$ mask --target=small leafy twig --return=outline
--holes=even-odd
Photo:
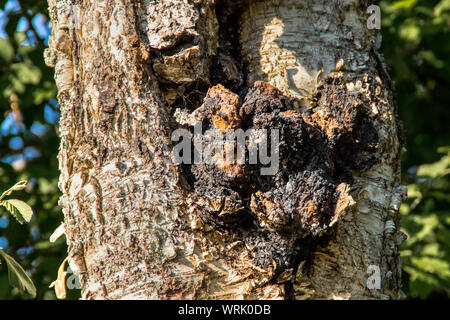
[[[32,281],[20,264],[10,256],[0,247],[0,255],[6,262],[8,269],[8,275],[9,283],[23,292],[24,291],[28,292],[33,298],[36,296],[36,289]],[[5,196],[9,196],[12,192],[24,189],[27,184],[27,180],[22,180],[1,194],[0,199],[0,206],[4,207],[16,218],[19,223],[23,224],[23,222],[30,222],[33,212],[30,206],[21,200],[15,199],[11,199],[3,200]]]
[[[6,262],[8,269],[8,275],[9,283],[23,292],[24,291],[28,292],[33,298],[36,296],[36,289],[32,281],[25,271],[20,265],[20,264],[2,250],[0,246],[0,256],[2,256]]]
[[[16,219],[20,224],[30,221],[33,214],[32,208],[28,204],[23,201],[17,199],[13,199],[3,200],[4,196],[8,196],[14,191],[21,190],[25,188],[27,184],[27,181],[23,180],[17,183],[6,191],[0,196],[0,205],[6,208],[8,212],[10,212]]]

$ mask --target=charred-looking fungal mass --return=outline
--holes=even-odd
[[[328,98],[316,96],[318,104],[309,115],[294,110],[293,101],[275,87],[264,81],[257,81],[240,96],[219,84],[209,89],[201,106],[194,112],[196,118],[202,121],[203,129],[216,129],[224,135],[231,130],[241,129],[247,133],[265,129],[269,138],[273,130],[278,130],[279,167],[274,175],[261,175],[262,163],[250,164],[248,151],[244,163],[238,163],[236,158],[228,162],[225,156],[226,147],[222,153],[215,154],[213,163],[203,163],[188,165],[185,170],[193,188],[190,192],[191,210],[209,229],[231,234],[233,239],[242,241],[251,252],[254,265],[263,269],[274,269],[276,274],[280,274],[285,270],[294,268],[313,246],[322,241],[353,201],[349,194],[352,170],[366,170],[372,165],[378,139],[376,131],[371,127],[361,102],[361,97],[346,97],[337,79],[327,79],[321,92],[329,92]],[[252,133],[246,139],[246,146],[259,137]],[[214,140],[206,134],[202,138],[208,143]]]

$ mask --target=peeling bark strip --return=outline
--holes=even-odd
[[[241,299],[400,298],[400,265],[398,247],[404,236],[398,231],[398,209],[406,191],[400,184],[401,134],[388,77],[376,52],[377,33],[366,28],[366,1],[265,0],[261,1],[206,0],[106,1],[49,0],[52,34],[45,56],[47,64],[54,66],[61,110],[60,187],[63,193],[60,202],[64,214],[71,269],[81,277],[83,299]],[[279,132],[279,168],[275,175],[260,175],[261,164],[226,162],[219,153],[212,164],[199,163],[176,165],[172,160],[171,133],[180,128],[192,130],[193,120],[201,120],[206,129],[214,127],[225,134],[229,130],[259,129]],[[374,265],[380,269],[380,288],[367,287],[367,280]],[[249,135],[246,144],[261,137]]]

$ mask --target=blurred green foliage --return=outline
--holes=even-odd
[[[450,92],[450,0],[405,0],[389,1],[385,0],[380,2],[382,13],[381,19],[382,23],[381,30],[383,40],[381,50],[389,67],[391,76],[395,82],[396,96],[399,107],[400,118],[404,121],[406,132],[406,142],[407,151],[403,163],[403,168],[408,169],[419,164],[438,160],[439,156],[436,151],[438,147],[449,145],[450,127],[449,116]]]
[[[439,148],[439,151],[445,154],[439,161],[429,164],[422,164],[418,169],[412,183],[408,185],[408,201],[401,206],[400,212],[402,216],[402,227],[408,238],[402,247],[401,253],[406,282],[404,288],[411,297],[428,298],[432,293],[434,297],[450,297],[450,212],[449,208],[450,202],[450,146]]]
[[[56,299],[54,289],[47,288],[56,279],[59,266],[66,256],[67,248],[64,237],[53,243],[49,243],[49,237],[60,224],[63,218],[61,210],[58,206],[59,191],[57,186],[58,176],[57,150],[58,144],[56,120],[58,115],[58,107],[54,100],[56,93],[52,70],[44,65],[43,52],[46,46],[46,36],[39,24],[48,24],[47,2],[43,0],[28,0],[10,1],[0,0],[1,19],[0,28],[3,33],[0,40],[0,190],[5,190],[20,180],[29,180],[26,190],[17,191],[16,197],[28,203],[33,209],[35,213],[30,223],[22,225],[14,222],[10,215],[0,215],[0,246],[25,268],[31,276],[37,290],[37,299]],[[4,263],[0,267],[0,299],[25,299],[30,298],[8,284],[8,271]],[[79,297],[79,290],[69,290],[68,298]]]
[[[410,237],[402,246],[404,277],[404,290],[409,298],[450,297],[450,273],[449,258],[450,236],[450,183],[449,179],[450,147],[449,134],[450,112],[450,0],[382,0],[377,3],[382,9],[382,24],[381,31],[383,38],[381,50],[396,88],[396,96],[400,115],[406,130],[406,146],[408,150],[403,159],[403,181],[408,185],[409,199],[401,208],[403,230]],[[64,236],[54,243],[49,242],[50,235],[60,224],[63,218],[57,203],[60,195],[57,185],[58,175],[57,152],[58,148],[57,127],[58,106],[55,101],[56,89],[53,79],[53,70],[44,65],[43,54],[48,34],[39,29],[39,24],[49,23],[46,0],[0,0],[0,8],[3,12],[0,24],[0,64],[0,107],[2,111],[0,119],[0,190],[4,190],[20,180],[30,180],[29,186],[25,190],[17,192],[17,196],[33,207],[35,214],[29,224],[10,223],[8,216],[0,216],[0,246],[29,272],[36,286],[38,299],[56,299],[55,292],[47,287],[56,279],[59,266],[66,256],[67,249]],[[7,269],[0,264],[0,299],[17,299],[28,298],[9,286]],[[79,298],[79,290],[68,290],[68,299]]]
[[[381,50],[389,67],[391,76],[395,82],[396,96],[400,115],[406,130],[406,145],[407,151],[402,161],[404,183],[408,185],[408,200],[401,208],[401,213],[403,230],[409,237],[402,246],[403,276],[403,288],[409,298],[450,298],[450,146],[450,124],[450,0],[406,0],[390,1],[384,0],[379,3],[382,10],[382,26],[381,30],[383,39]]]

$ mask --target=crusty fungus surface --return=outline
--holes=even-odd
[[[225,136],[228,130],[266,129],[268,136],[274,129],[279,131],[279,169],[274,175],[260,175],[261,163],[249,164],[247,152],[245,163],[238,163],[236,159],[228,162],[224,153],[235,146],[228,145],[222,153],[216,154],[212,164],[199,163],[185,166],[185,172],[191,185],[189,193],[194,214],[198,214],[202,226],[210,226],[204,230],[218,230],[229,233],[235,241],[243,241],[251,253],[254,265],[264,269],[273,269],[276,275],[296,267],[316,245],[331,234],[333,224],[341,218],[347,208],[355,203],[349,193],[353,170],[365,170],[372,166],[378,138],[376,132],[366,119],[365,111],[358,96],[345,96],[343,85],[333,77],[326,77],[321,93],[328,90],[330,100],[316,96],[317,105],[308,113],[300,113],[294,109],[292,98],[287,97],[279,90],[265,81],[256,81],[253,86],[236,94],[219,84],[209,88],[201,106],[195,110],[195,117],[202,121],[203,129],[216,129]],[[250,135],[246,141],[247,147],[256,136]],[[204,136],[206,143],[213,141]],[[344,98],[344,103],[336,103]]]

